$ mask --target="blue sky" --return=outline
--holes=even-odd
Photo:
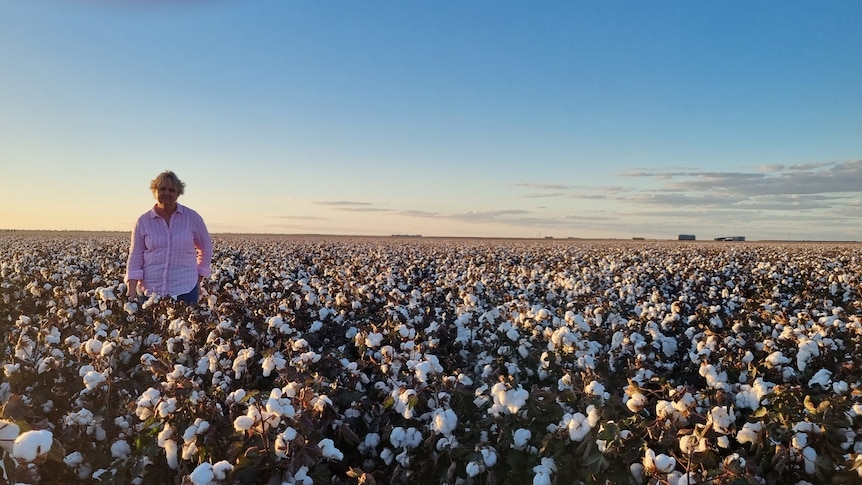
[[[679,233],[693,233],[700,239],[739,234],[751,239],[862,240],[862,28],[862,2],[540,1],[331,2],[272,0],[0,0],[0,174],[10,210],[0,211],[0,229],[130,230],[134,220],[154,203],[148,182],[162,170],[173,169],[188,185],[180,201],[201,213],[213,233],[225,232],[514,237],[676,238]]]

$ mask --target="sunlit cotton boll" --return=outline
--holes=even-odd
[[[211,464],[205,462],[197,466],[188,477],[193,485],[210,485],[214,479],[214,475]]]
[[[369,348],[375,348],[380,346],[383,340],[383,335],[379,333],[371,333],[366,336],[364,342],[365,346]]]
[[[712,422],[713,427],[717,432],[725,434],[730,432],[729,427],[734,423],[735,417],[731,408],[730,412],[726,406],[717,406],[712,408],[709,415],[709,421]]]
[[[736,439],[740,444],[749,443],[756,444],[760,442],[760,432],[763,431],[763,423],[746,423],[741,426],[743,427],[736,434]]]
[[[651,470],[658,473],[665,474],[670,473],[676,466],[676,459],[663,454],[656,455],[652,449],[647,449],[644,458],[643,463],[646,470]]]
[[[609,393],[605,392],[605,388],[604,385],[597,381],[591,381],[585,388],[585,393],[601,398],[603,402],[604,400],[610,397]]]
[[[243,432],[247,431],[253,427],[255,423],[255,419],[253,417],[246,415],[237,417],[234,421],[234,426],[235,430],[239,432]]]
[[[457,425],[458,417],[452,409],[436,409],[432,414],[431,427],[433,431],[447,436],[450,435]]]
[[[681,451],[686,455],[693,453],[696,453],[708,451],[709,447],[706,438],[700,438],[695,434],[690,434],[679,437],[679,446]]]
[[[233,470],[233,466],[228,461],[223,460],[213,464],[207,463],[203,463],[197,466],[188,477],[193,485],[209,485],[216,481],[221,481],[226,479],[229,472]]]
[[[275,352],[261,360],[263,371],[263,377],[269,377],[272,371],[276,369],[283,370],[285,367],[287,361],[280,352]]]
[[[85,342],[84,346],[84,350],[89,354],[93,356],[99,355],[101,353],[102,345],[103,345],[101,341],[95,338],[91,338]]]
[[[47,454],[50,450],[53,442],[53,433],[48,430],[31,430],[23,433],[14,440],[12,455],[17,459],[28,462],[32,462],[39,456]]]
[[[489,414],[498,415],[505,411],[511,414],[516,414],[521,407],[525,404],[530,393],[519,386],[518,389],[507,389],[505,384],[498,382],[490,389],[494,399],[494,403],[489,410]]]
[[[236,379],[239,379],[246,370],[248,365],[248,361],[252,359],[255,354],[255,350],[252,348],[244,348],[237,351],[237,356],[234,360],[232,367]]]
[[[633,413],[637,413],[645,407],[647,403],[647,399],[644,394],[639,392],[634,392],[631,396],[626,402],[626,407]]]
[[[322,440],[317,444],[320,449],[323,457],[337,461],[341,461],[343,458],[343,453],[339,449],[335,447],[332,439],[327,438]]]
[[[583,414],[579,412],[573,414],[567,413],[562,417],[561,428],[567,429],[571,440],[575,442],[579,442],[583,440],[586,435],[590,432],[592,428],[587,417]]]
[[[107,380],[106,376],[94,370],[88,370],[82,377],[84,385],[87,390],[94,390]]]

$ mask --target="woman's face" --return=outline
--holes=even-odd
[[[157,188],[154,192],[156,199],[161,206],[170,207],[177,203],[178,192],[174,185],[168,180],[164,180],[159,183]]]

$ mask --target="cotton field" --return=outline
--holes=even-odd
[[[197,308],[153,297],[140,307],[123,299],[128,234],[0,233],[0,324],[3,329],[0,395],[0,483],[353,484],[672,484],[783,484],[862,483],[862,259],[859,245],[545,240],[538,241],[234,236],[216,235],[213,271]]]

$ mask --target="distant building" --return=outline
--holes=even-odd
[[[679,234],[678,236],[678,240],[692,240],[690,241],[696,240],[696,236],[692,234]]]
[[[745,241],[745,237],[743,236],[728,236],[726,237],[717,237],[716,236],[715,241]]]

